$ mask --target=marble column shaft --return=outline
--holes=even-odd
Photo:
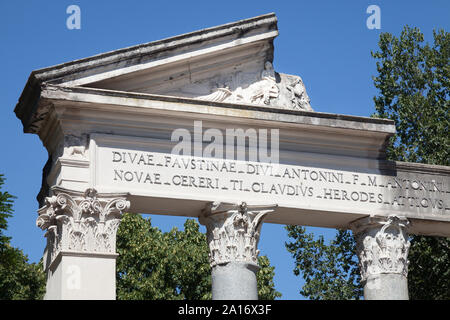
[[[259,269],[257,261],[259,250],[257,249],[262,223],[267,214],[274,211],[275,205],[269,206],[249,206],[245,203],[240,204],[220,203],[212,203],[205,209],[200,217],[200,223],[206,226],[207,230],[207,239],[210,251],[210,262],[212,269],[212,296],[213,300],[225,300],[229,299],[248,300],[258,300],[256,274]]]

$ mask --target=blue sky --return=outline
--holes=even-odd
[[[5,189],[16,196],[14,217],[10,219],[7,234],[12,237],[12,244],[22,249],[33,262],[40,260],[45,244],[43,232],[35,226],[38,204],[35,198],[40,189],[42,169],[47,159],[46,150],[37,136],[23,133],[22,125],[12,111],[31,71],[37,69],[129,46],[148,42],[271,12],[275,12],[278,18],[279,35],[275,41],[274,69],[279,72],[300,75],[303,79],[310,97],[312,106],[316,111],[363,116],[370,116],[374,111],[373,97],[378,93],[373,85],[372,78],[376,73],[375,61],[369,53],[376,50],[380,32],[388,32],[398,35],[405,24],[419,28],[424,32],[426,41],[432,42],[432,29],[442,28],[449,32],[450,18],[450,2],[446,0],[422,1],[324,1],[260,1],[140,1],[136,0],[118,1],[81,1],[71,0],[45,1],[1,0],[0,5],[0,61],[1,65],[0,96],[0,133],[2,140],[0,163],[0,173],[4,173],[7,179]],[[294,262],[284,247],[284,242],[288,240],[283,226],[264,224],[259,248],[276,268],[275,286],[283,295],[282,299],[302,299],[298,292],[303,282],[301,278],[293,276]],[[81,30],[69,30],[66,26],[66,7],[76,3],[81,9]],[[366,27],[367,7],[373,4],[381,8],[381,30],[370,30]],[[167,231],[173,226],[182,227],[185,219],[176,217],[151,216],[153,224]],[[318,234],[322,234],[328,239],[334,235],[334,230],[314,228],[308,228]]]

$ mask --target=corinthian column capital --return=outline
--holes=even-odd
[[[365,282],[372,276],[376,276],[382,274],[400,274],[407,278],[408,266],[409,262],[407,258],[410,245],[407,231],[409,222],[405,217],[390,216],[388,217],[369,217],[356,220],[350,225],[356,236],[357,252],[359,259],[359,265],[362,279],[361,281]]]
[[[61,251],[67,252],[115,254],[116,246],[116,235],[122,213],[130,208],[130,202],[126,200],[126,195],[108,194],[98,194],[95,189],[88,189],[83,193],[60,188],[53,188],[54,195],[45,198],[45,205],[37,211],[39,215],[36,222],[37,226],[43,230],[47,230],[45,235],[47,239],[46,257],[44,257],[45,267],[48,267],[55,259]]]
[[[259,252],[257,248],[263,219],[276,208],[276,205],[264,206],[249,206],[244,202],[240,204],[224,203],[215,202],[208,205],[203,211],[199,219],[200,223],[206,226],[207,230],[207,239],[210,250],[210,263],[212,267],[232,262],[244,262],[257,265],[257,259]]]

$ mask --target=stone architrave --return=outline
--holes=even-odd
[[[276,72],[274,68],[274,40],[278,35],[277,17],[270,13],[259,16],[61,64],[32,72],[14,110],[23,125],[24,132],[38,135],[50,155],[43,171],[42,187],[37,198],[42,208],[38,224],[47,230],[48,243],[45,264],[49,272],[47,298],[104,297],[94,291],[102,286],[98,285],[83,296],[63,290],[69,258],[74,258],[74,264],[109,258],[111,269],[115,262],[113,231],[108,239],[106,229],[114,230],[117,211],[104,215],[105,221],[100,215],[117,194],[133,203],[128,212],[198,217],[207,204],[217,202],[223,204],[210,209],[202,219],[208,223],[213,269],[214,297],[240,298],[241,279],[250,283],[252,289],[242,294],[243,298],[255,298],[256,245],[262,216],[255,214],[266,209],[233,205],[225,210],[223,206],[238,199],[248,199],[254,204],[277,203],[277,214],[265,216],[264,222],[271,223],[345,229],[353,222],[375,214],[384,217],[394,214],[409,219],[408,232],[415,235],[450,236],[450,167],[389,161],[386,150],[387,142],[396,133],[395,121],[313,111],[304,81],[298,76]],[[393,270],[372,274],[373,265],[365,277],[366,298],[396,296],[369,289],[370,285],[378,283],[384,288],[406,288],[406,276]],[[398,229],[372,222],[361,232],[374,241],[373,250],[382,243],[391,246],[395,237],[383,239],[376,232],[390,234]],[[114,281],[112,268],[107,274],[112,298]],[[93,274],[97,267],[83,266],[82,271]],[[97,195],[83,193],[89,187],[98,191]],[[178,154],[179,143],[190,148]],[[219,277],[227,272],[232,282]],[[181,133],[182,141],[174,138],[174,133]],[[390,277],[395,280],[390,284],[382,282]],[[236,288],[221,285],[235,282]],[[259,156],[242,159],[243,154]],[[73,276],[78,268],[68,269]]]
[[[256,273],[259,269],[257,260],[259,252],[257,245],[259,240],[263,219],[276,208],[276,205],[266,206],[249,206],[245,203],[239,204],[222,203],[216,202],[209,205],[202,213],[199,220],[201,224],[205,225],[207,229],[207,239],[210,251],[210,262],[212,269],[212,299],[217,300],[237,299],[248,300],[258,299]]]
[[[45,206],[38,210],[39,216],[36,222],[37,226],[46,231],[47,244],[44,255],[44,268],[47,273],[47,291],[45,299],[115,299],[115,260],[117,256],[116,249],[116,235],[122,213],[130,208],[130,203],[124,195],[99,195],[95,189],[89,188],[83,193],[75,192],[59,188],[53,188],[54,195],[45,198]]]
[[[23,124],[24,132],[37,134],[48,151],[49,158],[44,168],[42,186],[38,198],[42,205],[53,185],[80,192],[92,187],[102,193],[129,193],[132,203],[131,212],[197,217],[208,202],[230,203],[238,199],[251,199],[253,204],[278,203],[277,214],[269,216],[264,222],[334,228],[347,228],[350,222],[372,214],[406,216],[412,223],[410,234],[444,236],[450,236],[450,167],[388,161],[386,157],[386,143],[395,133],[395,121],[312,111],[304,81],[298,76],[279,73],[274,70],[274,39],[278,36],[277,17],[272,13],[264,15],[58,65],[32,72],[15,109],[16,114]],[[211,147],[226,136],[233,131],[239,144],[216,149],[212,158]],[[258,154],[258,159],[234,157],[234,147],[245,147],[237,154]],[[174,152],[180,142],[193,148],[182,155]],[[173,138],[173,133],[183,131],[183,142]],[[276,153],[276,159],[268,156]]]
[[[409,223],[408,219],[392,215],[387,217],[370,217],[359,219],[351,224],[353,231],[356,235],[357,251],[361,276],[361,281],[364,286],[364,298],[367,300],[408,300],[407,274],[408,270],[408,253],[410,245],[407,230]]]

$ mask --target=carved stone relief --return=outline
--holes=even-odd
[[[86,159],[87,144],[88,138],[86,134],[83,134],[79,136],[69,134],[64,136],[64,140],[62,148],[63,148],[62,157],[66,158],[75,159]]]
[[[394,216],[386,218],[376,218],[372,217],[364,222],[359,221],[356,225],[352,225],[356,234],[357,248],[357,252],[359,259],[359,263],[362,280],[364,282],[372,275],[387,273],[394,274],[401,274],[407,278],[408,266],[409,262],[407,258],[410,245],[408,239],[407,228],[409,223],[407,219]]]
[[[222,102],[245,103],[270,106],[280,108],[313,111],[310,105],[310,100],[306,92],[305,86],[301,78],[296,76],[275,73],[271,62],[266,61],[262,72],[245,72],[239,71],[224,78],[220,77],[209,79],[181,89],[181,91],[185,90],[198,99],[217,102]],[[211,88],[211,93],[207,94],[195,94],[195,91],[201,92],[207,88]]]
[[[58,192],[53,196],[45,198],[45,206],[38,210],[39,216],[35,224],[43,230],[46,230],[47,246],[46,250],[47,254],[45,265],[49,266],[51,262],[55,259],[60,251],[92,252],[107,253],[115,253],[116,234],[120,221],[122,213],[129,209],[130,203],[123,197],[114,198],[102,197],[98,197],[96,189],[87,189],[82,196],[76,195],[72,195],[67,192]]]
[[[299,77],[295,77],[294,80],[290,84],[286,86],[286,89],[290,91],[291,95],[290,100],[292,109],[299,109],[308,111],[312,111],[312,109],[310,105],[310,100],[308,95],[307,94],[305,86],[301,78]]]
[[[245,262],[257,265],[257,259],[259,252],[257,246],[259,239],[262,221],[267,214],[274,211],[275,206],[249,206],[245,203],[240,204],[212,203],[209,207],[205,209],[200,219],[200,223],[206,226],[207,230],[207,239],[210,250],[210,261],[211,267],[231,262]]]

